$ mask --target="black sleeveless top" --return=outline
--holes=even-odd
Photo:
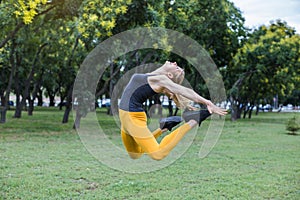
[[[128,84],[124,90],[121,99],[119,106],[119,108],[125,111],[138,112],[142,112],[144,111],[143,106],[143,104],[148,98],[153,96],[153,95],[157,94],[150,86],[147,79],[147,78],[152,75],[142,74],[134,74],[131,78]]]

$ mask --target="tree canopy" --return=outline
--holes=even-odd
[[[193,1],[175,0],[168,1],[124,0],[33,0],[20,1],[5,0],[0,2],[1,31],[0,36],[0,76],[1,122],[5,122],[9,98],[11,93],[16,94],[16,108],[15,117],[20,117],[24,107],[29,105],[28,114],[32,114],[34,101],[38,100],[38,105],[42,105],[43,98],[49,98],[51,107],[55,104],[55,97],[59,96],[61,102],[67,102],[63,122],[67,122],[72,103],[73,84],[77,73],[85,57],[101,42],[118,33],[139,27],[162,27],[180,32],[190,37],[199,43],[210,55],[222,73],[232,108],[233,119],[239,118],[242,111],[246,111],[262,103],[270,103],[275,95],[283,104],[291,101],[296,102],[299,97],[299,34],[285,23],[279,20],[268,25],[264,25],[254,30],[244,28],[244,19],[240,10],[231,2],[227,0],[213,0]],[[104,95],[108,97],[112,94],[115,84],[123,74],[136,66],[150,62],[163,62],[167,59],[174,60],[185,69],[188,79],[195,90],[204,96],[209,98],[209,94],[201,77],[187,61],[169,51],[163,51],[155,48],[139,50],[127,54],[110,62],[109,67],[103,74],[99,82],[95,97],[100,98]],[[83,108],[77,112],[79,118],[87,113],[90,108]]]
[[[299,89],[299,75],[298,77],[300,67],[299,58],[299,48],[300,44],[299,35],[295,33],[294,29],[288,27],[286,23],[280,21],[276,21],[269,26],[262,26],[255,30],[253,32],[249,38],[245,43],[238,51],[232,61],[232,64],[226,70],[226,78],[229,88],[229,93],[234,110],[232,117],[235,119],[240,117],[240,114],[243,109],[248,109],[252,110],[255,105],[258,109],[259,104],[271,104],[274,99],[285,99],[285,97],[290,95],[295,89]]]

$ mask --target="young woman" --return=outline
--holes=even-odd
[[[178,66],[176,62],[171,62],[167,61],[163,66],[150,73],[144,74],[134,74],[123,92],[119,107],[119,115],[121,123],[121,134],[123,143],[130,157],[136,159],[146,152],[152,159],[160,160],[167,156],[170,152],[178,143],[187,132],[207,118],[212,113],[223,115],[227,114],[226,110],[218,107],[208,100],[200,96],[193,90],[180,85],[184,79],[184,70]],[[167,120],[163,126],[152,133],[147,126],[147,117],[142,105],[150,97],[158,93],[163,93],[173,99],[173,100],[179,108],[193,110],[194,108],[189,105],[189,101],[193,101],[207,106],[207,111],[190,111],[183,113],[183,119],[187,122],[180,126],[162,139],[160,143],[155,139],[168,129],[171,130],[173,126],[177,125],[180,121],[176,120]]]

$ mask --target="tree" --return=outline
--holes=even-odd
[[[15,88],[14,89],[17,96],[16,108],[14,117],[19,118],[21,117],[22,110],[26,103],[26,100],[28,100],[29,106],[29,115],[32,115],[33,109],[33,101],[35,100],[38,89],[41,84],[41,77],[42,73],[40,73],[42,68],[41,67],[41,53],[48,44],[49,46],[49,42],[45,40],[45,37],[42,37],[42,31],[38,31],[38,29],[42,30],[43,23],[39,23],[34,25],[25,27],[19,32],[18,39],[15,56],[17,61],[17,68],[14,77]],[[21,94],[22,98],[19,98]]]
[[[287,26],[286,22],[277,21],[276,23],[272,23],[269,27],[263,26],[254,31],[242,48],[240,48],[235,56],[232,64],[227,68],[226,75],[226,79],[230,80],[231,84],[230,93],[229,92],[232,109],[231,119],[234,120],[238,119],[243,111],[250,107],[249,117],[251,117],[251,112],[254,106],[257,106],[257,110],[259,104],[271,103],[275,95],[281,97],[291,93],[294,88],[296,83],[299,78],[296,75],[297,70],[299,70],[299,35],[295,35],[295,30]]]
[[[239,10],[230,2],[226,0],[198,1],[191,1],[177,0],[170,4],[166,4],[166,27],[172,29],[177,30],[189,36],[198,42],[209,54],[221,72],[225,71],[240,45],[240,39],[246,36],[247,29],[243,26],[244,20]],[[198,72],[190,65],[177,56],[172,58],[180,63],[179,64],[185,67],[187,78],[190,82],[192,87],[199,93],[206,97],[210,96],[203,78],[201,78]],[[214,81],[212,80],[204,80],[207,81]]]
[[[131,2],[131,0],[117,1],[105,0],[107,1],[97,0],[95,1],[87,0],[82,3],[80,8],[78,17],[76,19],[76,28],[79,39],[82,43],[87,52],[91,51],[96,45],[113,34],[112,31],[115,28],[117,16],[121,15],[127,12],[128,6]],[[77,99],[78,105],[76,108],[76,118],[74,126],[75,127],[79,128],[80,124],[80,119],[85,116],[91,109],[91,105],[95,104],[94,100],[95,96],[87,89],[88,87],[87,83],[82,83],[82,92],[78,92],[74,91],[73,96],[73,100]],[[68,89],[67,105],[72,101],[72,97],[73,87],[69,87]],[[92,77],[97,73],[93,71],[88,74]],[[109,74],[113,76],[113,73]]]
[[[10,58],[5,60],[7,62],[2,64],[11,67],[9,78],[8,85],[5,92],[5,98],[1,98],[2,100],[3,108],[1,112],[1,121],[5,123],[6,107],[13,80],[14,78],[15,91],[17,98],[17,108],[15,113],[15,117],[21,117],[21,112],[26,100],[29,96],[29,92],[38,62],[40,53],[46,45],[46,43],[36,44],[38,40],[37,37],[30,37],[28,30],[32,31],[32,35],[40,29],[39,24],[35,28],[30,26],[38,16],[42,16],[54,9],[57,5],[61,5],[61,1],[34,0],[22,1],[18,0],[17,2],[10,1],[0,2],[1,18],[7,20],[1,24],[2,28],[0,46],[2,52],[4,48],[9,49],[10,53],[8,54]],[[35,92],[39,89],[37,83],[34,88],[36,88]],[[23,93],[23,98],[20,100],[21,93]],[[24,88],[20,87],[24,85]],[[2,87],[0,91],[3,91]],[[37,48],[35,52],[35,47]],[[30,103],[31,98],[29,100]]]
[[[189,36],[197,41],[206,50],[210,53],[210,55],[218,67],[222,67],[227,66],[229,62],[239,46],[240,46],[239,39],[246,36],[246,30],[243,25],[244,21],[240,11],[234,6],[234,4],[226,0],[195,1],[195,0],[187,2],[183,0],[176,0],[173,4],[169,4],[166,11],[167,13],[166,27],[179,31]]]
[[[6,121],[6,114],[8,107],[8,102],[13,80],[13,75],[15,71],[16,67],[13,56],[14,56],[15,46],[15,42],[13,41],[11,46],[5,50],[4,47],[1,51],[0,64],[0,72],[1,70],[0,76],[2,81],[0,81],[0,97],[1,107],[0,105],[1,116],[0,123],[5,123]],[[9,68],[9,64],[11,64],[11,68]]]

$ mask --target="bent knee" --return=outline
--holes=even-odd
[[[157,161],[164,159],[167,155],[168,154],[158,151],[156,152],[147,154],[154,160],[158,160]]]
[[[137,159],[141,157],[142,155],[142,153],[130,153],[128,152],[129,155],[131,159]]]

